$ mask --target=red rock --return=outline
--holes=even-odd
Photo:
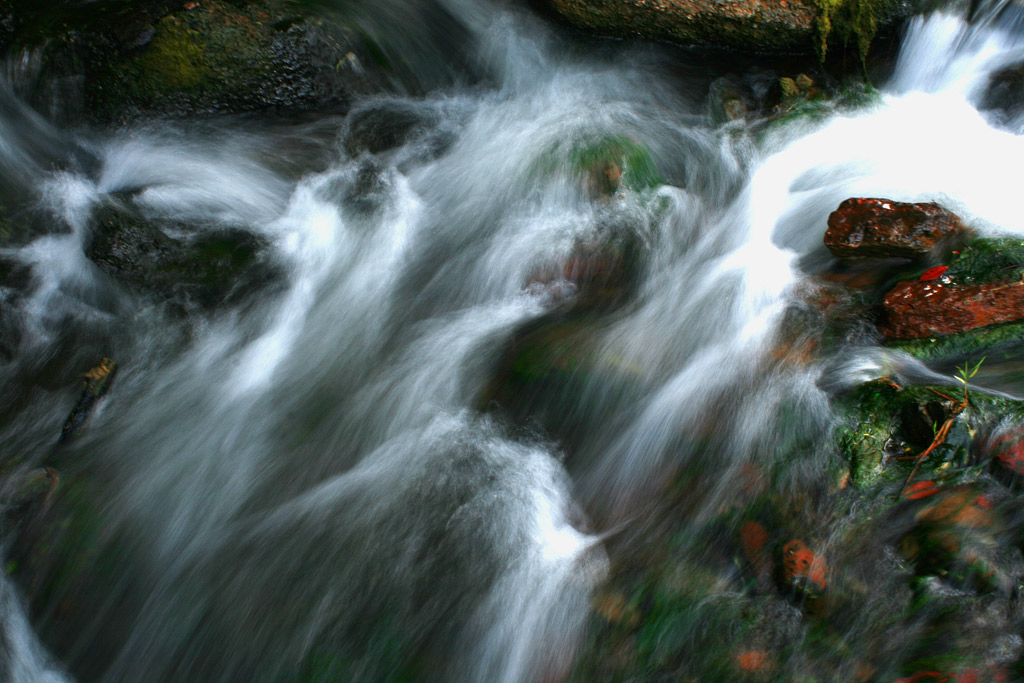
[[[828,570],[828,566],[824,559],[809,548],[801,540],[792,540],[783,547],[783,574],[787,584],[793,584],[805,580],[809,589],[823,590],[826,586],[826,578]]]
[[[828,218],[828,227],[824,239],[825,244],[835,257],[845,259],[890,257],[915,258],[928,254],[941,242],[963,231],[964,227],[960,219],[954,214],[933,203],[903,203],[881,198],[852,198],[844,201]]]
[[[882,305],[887,319],[880,329],[886,339],[911,339],[947,335],[1000,323],[1012,322],[1024,319],[1024,281],[969,286],[948,282],[944,279],[926,282],[914,281],[899,282],[885,297]]]

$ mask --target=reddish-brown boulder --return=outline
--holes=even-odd
[[[933,203],[905,203],[879,198],[852,198],[844,201],[829,217],[824,242],[833,255],[842,259],[899,257],[904,258],[917,258],[927,254],[942,242],[964,231],[964,227],[958,216]]]
[[[946,278],[930,281],[902,281],[885,296],[883,303],[886,320],[880,328],[886,339],[913,339],[947,335],[995,324],[1024,320],[1024,281],[976,285],[957,285]]]

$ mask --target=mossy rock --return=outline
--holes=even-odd
[[[963,386],[909,387],[897,389],[884,381],[873,381],[861,385],[837,402],[836,409],[841,421],[837,434],[837,442],[841,452],[850,465],[852,483],[860,488],[906,481],[913,468],[913,456],[924,451],[928,444],[922,444],[919,427],[908,425],[909,416],[927,415],[933,418],[933,433],[941,427],[943,420],[929,405],[939,402],[946,404],[947,414],[953,415],[951,404],[963,400]],[[930,453],[922,463],[917,479],[960,477],[973,478],[979,473],[972,459],[971,448],[977,433],[985,431],[1004,419],[1024,420],[1024,402],[972,390],[968,407],[953,418],[953,425],[944,441]],[[886,459],[900,457],[906,460]]]
[[[158,227],[124,206],[111,202],[99,206],[91,220],[90,236],[84,252],[100,269],[131,290],[168,298],[178,296],[207,308],[234,301],[279,279],[281,275],[277,268],[264,257],[267,242],[261,237],[240,229],[218,228],[192,232],[191,237],[173,238]]]
[[[205,113],[280,110],[347,110],[353,95],[380,90],[386,78],[369,54],[366,42],[354,29],[313,13],[300,3],[287,0],[261,0],[245,3],[210,0],[168,12],[165,4],[106,14],[107,24],[68,12],[65,20],[47,22],[51,45],[47,53],[48,76],[83,74],[87,113],[99,122],[120,122],[143,116],[179,117]]]
[[[888,347],[902,351],[920,359],[941,363],[955,363],[963,359],[984,356],[990,361],[1016,359],[1024,349],[1024,320],[935,337],[906,340],[893,340],[886,343]],[[1018,281],[1024,272],[1024,240],[1014,237],[977,238],[963,246],[948,263],[948,269],[942,276],[963,285],[982,285]],[[923,266],[909,274],[916,278],[924,270]]]
[[[579,178],[586,189],[594,198],[614,195],[621,188],[637,192],[654,189],[665,182],[646,146],[626,136],[612,135],[600,137],[587,137],[560,143],[539,157],[534,172],[543,176],[559,173],[565,173]]]

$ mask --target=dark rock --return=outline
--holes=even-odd
[[[842,259],[899,257],[913,259],[928,255],[939,246],[965,233],[965,227],[956,215],[933,203],[912,204],[877,198],[852,198],[844,201],[829,217],[824,242],[833,255]]]
[[[640,248],[635,233],[626,232],[613,239],[602,241],[579,241],[566,260],[541,265],[528,277],[527,289],[545,289],[557,300],[567,300],[574,311],[608,310],[621,303],[634,291],[638,276]]]
[[[996,112],[1002,120],[1018,117],[1024,110],[1024,63],[1019,63],[997,70],[991,74],[988,85],[978,104],[979,110]]]
[[[202,232],[188,239],[173,238],[126,208],[115,204],[105,204],[96,211],[92,219],[91,234],[85,248],[86,255],[101,269],[123,285],[135,290],[165,296],[180,295],[205,307],[212,307],[257,289],[279,278],[276,268],[259,257],[266,245],[263,238],[243,230],[221,228]]]
[[[370,48],[355,30],[287,2],[265,0],[243,3],[209,0],[194,6],[176,9],[151,2],[146,12],[140,8],[110,17],[107,22],[86,18],[68,18],[52,43],[51,71],[61,65],[62,73],[46,73],[47,78],[69,75],[68,71],[84,76],[86,106],[91,117],[102,122],[121,121],[142,116],[180,117],[202,113],[280,110],[346,110],[353,96],[380,90],[386,79],[376,64]]]
[[[348,133],[344,143],[345,151],[354,156],[364,151],[374,155],[403,145],[417,133],[423,130],[428,122],[422,111],[415,107],[401,102],[390,102],[378,104],[350,113],[348,123]]]
[[[1024,319],[1024,281],[975,285],[958,285],[954,282],[946,282],[948,277],[933,281],[903,281],[886,295],[883,304],[885,322],[879,327],[886,339],[916,339],[953,334],[1000,323],[1014,322]]]

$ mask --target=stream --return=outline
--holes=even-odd
[[[446,1],[469,41],[451,59],[416,17],[396,24],[423,65],[416,92],[363,97],[347,115],[143,121],[107,130],[85,124],[27,104],[33,55],[7,67],[0,86],[0,200],[21,202],[43,228],[32,240],[0,250],[0,263],[15,273],[0,290],[0,443],[8,464],[0,492],[13,510],[21,482],[50,466],[60,477],[55,500],[17,523],[40,539],[28,550],[14,533],[3,543],[8,575],[0,577],[0,679],[14,681],[605,681],[580,663],[592,650],[594,611],[619,568],[683,533],[689,559],[674,569],[685,582],[701,575],[705,605],[733,598],[730,562],[718,562],[721,513],[757,485],[806,503],[797,514],[826,548],[847,522],[826,503],[839,467],[832,396],[862,381],[887,376],[922,382],[950,372],[880,348],[877,333],[855,320],[839,347],[806,358],[800,344],[821,334],[822,323],[804,312],[813,276],[832,261],[822,241],[828,215],[848,196],[939,202],[982,233],[1024,233],[1016,172],[1024,153],[1024,117],[978,110],[991,73],[1024,57],[1024,8],[999,2],[975,20],[940,12],[909,20],[891,73],[860,106],[821,109],[815,116],[721,121],[709,114],[709,87],[729,69],[708,67],[700,55],[665,46],[581,39],[515,3]],[[259,241],[254,275],[208,307],[182,286],[157,297],[118,283],[87,257],[94,212],[112,204],[188,240],[240,230]],[[627,160],[623,184],[611,197],[597,196],[578,159],[608,142],[656,166],[657,180],[646,184]],[[797,607],[782,608],[774,627],[792,647],[782,680],[840,680],[821,669]],[[57,443],[86,371],[103,357],[117,361],[117,378],[72,441]],[[875,575],[874,599],[844,612],[843,637],[861,643],[903,594],[895,575]],[[398,111],[417,122],[394,143],[373,152],[355,146],[357,122]],[[886,644],[875,677],[842,680],[893,680],[918,631]],[[731,637],[727,627],[707,643],[695,636],[676,648],[687,662],[718,658]],[[1022,652],[1021,634],[1011,631],[994,640],[1002,655],[978,651],[983,661],[1013,661]],[[1024,385],[989,368],[979,382],[1021,396]],[[728,77],[759,87],[775,78],[756,70]],[[575,277],[578,260],[601,273]]]

